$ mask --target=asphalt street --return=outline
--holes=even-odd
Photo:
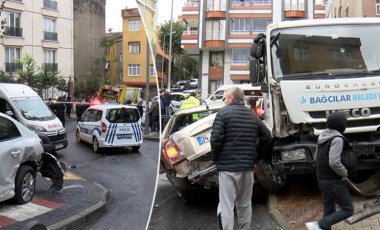
[[[106,151],[101,154],[97,154],[92,151],[91,146],[83,143],[76,143],[75,136],[76,121],[73,119],[66,122],[66,128],[68,132],[69,146],[65,149],[57,152],[59,160],[67,163],[70,171],[79,176],[98,183],[102,185],[111,191],[112,202],[105,215],[81,229],[102,230],[125,229],[134,230],[143,230],[147,224],[152,204],[157,175],[159,143],[153,141],[145,140],[139,152],[135,153],[128,149],[122,149]]]

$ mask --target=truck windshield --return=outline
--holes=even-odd
[[[272,31],[271,37],[277,39],[272,39],[271,52],[273,77],[278,80],[285,79],[296,79],[313,78],[315,79],[349,77],[361,77],[378,76],[380,67],[380,46],[378,46],[378,39],[380,36],[380,25],[366,24],[361,25],[339,25],[308,27],[301,27],[276,30]]]
[[[23,117],[29,120],[50,120],[55,119],[54,115],[44,102],[43,102],[41,98],[40,98],[34,97],[36,98],[16,98],[12,99],[17,109],[19,110]]]

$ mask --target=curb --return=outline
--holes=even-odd
[[[270,215],[274,220],[283,230],[287,230],[290,229],[286,221],[281,213],[278,209],[277,196],[274,194],[269,194],[267,205],[268,210]]]
[[[103,192],[102,196],[99,202],[92,206],[77,214],[59,222],[49,226],[48,227],[49,230],[72,230],[77,229],[85,224],[90,222],[96,219],[104,214],[109,206],[112,199],[110,191],[103,186],[97,183],[92,181],[86,180],[87,182],[95,184],[98,188],[102,190]]]

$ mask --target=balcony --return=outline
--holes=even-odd
[[[51,41],[57,41],[57,34],[56,32],[52,32],[44,31],[44,40]]]
[[[285,4],[284,13],[284,17],[287,18],[305,18],[305,6],[302,4]]]
[[[208,4],[207,6],[207,10],[205,14],[206,19],[219,19],[226,18],[226,5],[224,4]]]
[[[230,3],[230,5],[268,5],[272,4],[272,0],[231,0]]]
[[[22,37],[22,32],[23,32],[22,28],[17,27],[13,27],[5,26],[4,29],[4,36],[18,37]]]
[[[44,0],[43,5],[43,7],[48,9],[57,10],[57,3],[56,1],[48,0]]]
[[[198,7],[199,5],[199,0],[187,0],[185,3],[185,7]]]
[[[43,66],[47,72],[53,72],[58,71],[58,64],[56,63],[44,63]]]
[[[23,68],[22,63],[5,63],[5,72],[15,72],[17,70],[22,68],[22,66]]]
[[[182,36],[181,34],[181,39],[197,39],[198,37],[198,31],[192,30],[194,31],[183,31]]]
[[[204,45],[205,48],[223,48],[225,45],[225,31],[207,31],[205,40]]]

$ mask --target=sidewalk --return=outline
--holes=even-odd
[[[52,182],[40,176],[37,176],[36,190],[33,200],[27,204],[19,206],[12,203],[11,201],[2,203],[0,207],[0,228],[8,230],[23,230],[27,224],[33,221],[37,221],[43,224],[52,230],[64,229],[66,230],[75,229],[101,216],[106,210],[111,201],[110,192],[105,188],[99,184],[84,179],[67,172],[68,177],[65,178],[63,190],[49,195],[47,192]]]
[[[143,138],[147,140],[150,140],[158,142],[160,141],[160,133],[156,131],[154,132],[150,131],[149,134],[145,134],[143,131]]]
[[[283,193],[276,195],[270,195],[268,201],[268,210],[277,223],[285,230],[306,230],[305,223],[308,222],[317,220],[323,216],[323,208],[320,193],[317,184],[310,183],[303,181],[298,181],[292,183],[289,187],[290,189]],[[343,221],[333,226],[331,230],[380,230],[380,213],[369,218],[367,218],[350,226],[347,222]],[[373,204],[376,199],[363,197],[352,192],[352,195],[354,207],[354,213],[362,209],[364,203]]]

